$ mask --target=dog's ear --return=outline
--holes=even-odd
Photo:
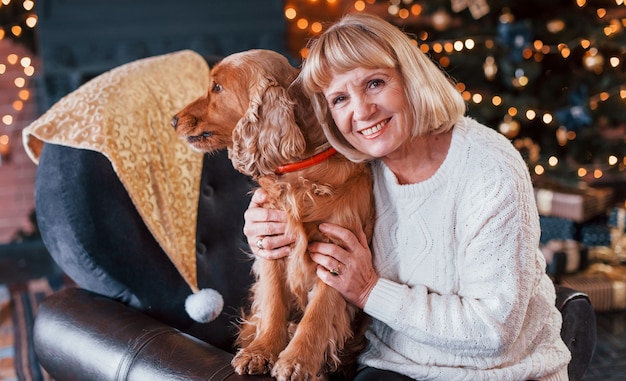
[[[255,178],[273,173],[279,165],[301,159],[306,149],[306,141],[296,122],[293,100],[289,97],[287,89],[283,87],[274,79],[262,78],[256,89],[252,90],[249,107],[244,116],[238,123],[233,133],[233,147],[229,151],[229,156],[236,169],[245,174]]]

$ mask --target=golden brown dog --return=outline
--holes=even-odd
[[[252,50],[227,56],[210,70],[211,80],[208,93],[187,106],[171,120],[178,134],[197,150],[207,152],[227,148],[234,168],[255,179],[269,194],[268,207],[285,210],[288,214],[288,231],[297,239],[288,258],[276,260],[256,259],[253,268],[256,278],[252,291],[250,311],[243,315],[238,340],[241,347],[231,363],[238,374],[270,374],[280,380],[313,380],[323,374],[351,368],[364,344],[362,311],[345,301],[337,291],[323,283],[316,275],[316,266],[307,252],[308,241],[328,240],[317,228],[322,221],[332,222],[354,230],[363,229],[370,240],[373,218],[370,171],[367,164],[352,163],[330,147],[315,117],[311,106],[295,79],[299,72],[280,53],[264,50]]]

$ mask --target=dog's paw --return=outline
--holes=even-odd
[[[271,357],[265,354],[241,349],[234,357],[231,362],[231,364],[238,375],[257,375],[268,374],[271,370],[274,362]]]
[[[306,365],[299,362],[286,359],[279,359],[271,370],[271,375],[279,381],[318,381],[327,380],[326,376],[320,373],[319,369],[314,369],[314,367],[307,367]]]

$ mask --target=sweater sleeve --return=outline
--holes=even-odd
[[[461,356],[484,357],[499,356],[508,350],[511,344],[520,339],[521,331],[533,324],[526,322],[527,308],[544,272],[538,253],[540,228],[530,180],[526,166],[517,152],[504,141],[498,143],[504,147],[487,153],[468,152],[471,172],[465,171],[465,181],[461,177],[454,199],[453,244],[448,246],[453,253],[429,253],[442,258],[453,258],[457,278],[454,293],[438,293],[419,281],[409,286],[380,278],[365,306],[365,312],[417,343]],[[547,319],[550,313],[547,307],[543,313]]]

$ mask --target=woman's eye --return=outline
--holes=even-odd
[[[340,103],[345,100],[345,97],[343,96],[339,96],[337,97],[332,100],[332,105],[336,105]]]
[[[223,88],[220,84],[216,83],[214,83],[211,89],[211,92],[216,93],[217,93],[223,90]]]
[[[367,85],[368,88],[373,89],[378,87],[383,84],[384,84],[384,81],[380,79],[372,79],[374,80],[370,80]]]

